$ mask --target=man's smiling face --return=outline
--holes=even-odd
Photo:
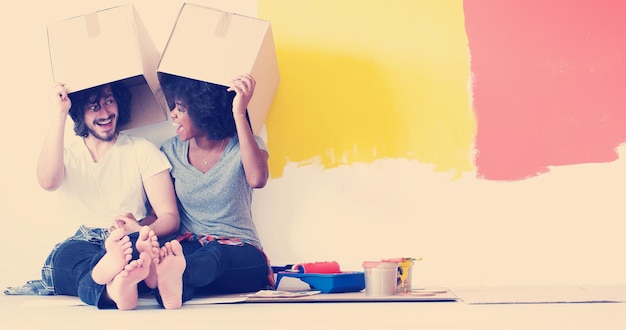
[[[105,141],[110,141],[116,137],[116,126],[118,113],[118,107],[110,86],[105,86],[101,94],[101,96],[98,100],[98,95],[94,95],[84,107],[84,121],[90,135],[91,135],[98,139]]]

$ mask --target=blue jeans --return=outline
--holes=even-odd
[[[92,278],[91,271],[104,255],[106,253],[104,241],[108,235],[105,229],[96,228],[85,231],[85,227],[81,227],[74,236],[57,245],[46,263],[48,265],[55,294],[62,295],[78,296],[85,304],[96,306],[101,309],[116,308],[115,303],[104,294],[106,286],[95,283]],[[134,247],[138,237],[138,233],[134,233],[129,236]],[[140,292],[146,292],[150,290],[142,282],[139,288]],[[133,259],[138,258],[138,253],[133,247]]]
[[[186,261],[186,268],[183,274],[183,289],[182,302],[188,301],[197,295],[225,294],[255,292],[269,287],[268,275],[270,268],[265,254],[256,247],[249,244],[244,244],[240,246],[221,244],[215,241],[202,245],[196,241],[181,241]],[[157,289],[157,301],[162,305],[161,299]]]
[[[203,245],[196,241],[181,241],[186,261],[186,268],[183,274],[183,287],[182,302],[187,301],[198,295],[240,293],[253,292],[271,287],[267,277],[271,270],[266,257],[262,251],[252,245],[246,244],[239,246],[227,245],[214,241]],[[106,251],[104,245],[106,234],[90,229],[86,231],[81,227],[76,235],[59,244],[51,254],[50,272],[55,294],[77,296],[86,304],[96,306],[101,309],[116,308],[116,304],[105,294],[106,286],[95,283],[92,278],[91,271],[104,255]],[[138,237],[138,232],[129,235],[133,248],[133,259],[138,259],[138,253],[134,247]],[[138,286],[139,294],[152,292],[142,281]],[[156,297],[159,304],[163,306],[162,301],[157,288]],[[175,237],[171,236],[160,240],[161,245]]]

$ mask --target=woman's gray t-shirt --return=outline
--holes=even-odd
[[[171,174],[174,180],[181,221],[180,233],[191,233],[201,235],[225,236],[231,238],[240,238],[243,242],[262,248],[252,216],[251,207],[253,190],[247,182],[242,162],[238,137],[235,135],[229,139],[221,158],[209,171],[203,173],[188,162],[189,141],[181,141],[177,135],[162,143],[161,149],[168,158],[172,166]],[[267,151],[267,147],[260,137],[255,136],[256,141],[260,148]]]

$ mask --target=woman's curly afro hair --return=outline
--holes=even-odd
[[[232,104],[235,96],[235,92],[228,92],[226,86],[219,85],[179,76],[163,73],[159,73],[159,78],[170,109],[175,109],[174,101],[178,99],[186,104],[188,113],[196,128],[205,133],[210,140],[217,140],[232,136],[236,134],[236,128],[232,111]]]

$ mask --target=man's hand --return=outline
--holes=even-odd
[[[112,231],[116,229],[123,229],[126,235],[139,231],[142,225],[138,221],[132,213],[127,213],[123,215],[119,215],[115,217],[109,231]]]
[[[58,82],[53,86],[52,91],[50,96],[50,100],[52,104],[54,109],[58,111],[63,115],[67,115],[71,106],[71,101],[68,96],[68,92],[65,87],[64,83]]]

